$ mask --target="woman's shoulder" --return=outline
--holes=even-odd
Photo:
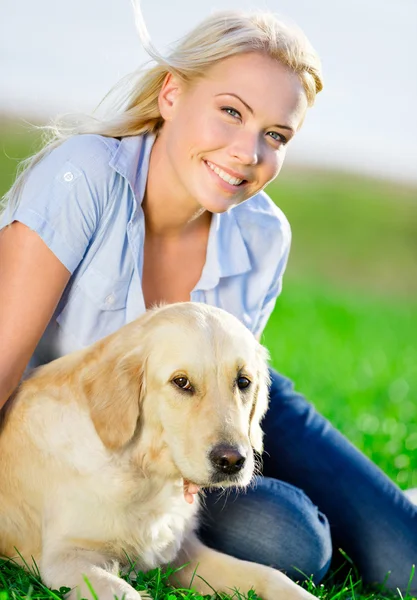
[[[87,170],[104,169],[109,166],[109,163],[117,150],[120,143],[118,139],[103,136],[95,134],[80,134],[72,136],[65,140],[51,150],[45,157],[52,167],[52,164],[60,165],[65,162],[69,161],[83,171]]]
[[[111,162],[120,142],[116,139],[93,134],[78,134],[58,143],[50,148],[46,147],[45,152],[33,165],[28,172],[20,202],[25,205],[25,201],[35,206],[39,203],[39,208],[52,202],[63,202],[72,195],[82,197],[87,205],[89,198],[94,201],[99,209],[104,209],[111,190],[114,186],[115,173],[111,166]]]
[[[73,135],[62,141],[57,141],[46,147],[37,155],[24,173],[24,181],[23,196],[41,193],[44,189],[58,186],[56,192],[60,189],[64,192],[64,188],[59,188],[59,183],[67,188],[80,184],[81,180],[87,181],[93,185],[111,180],[112,174],[110,162],[117,149],[119,142],[115,139],[91,134]]]
[[[119,187],[115,173],[109,164],[116,148],[117,140],[96,135],[77,135],[71,137],[52,148],[46,148],[45,153],[24,173],[25,177],[19,197],[7,205],[1,220],[2,227],[14,221],[20,221],[38,234],[69,271],[73,272],[80,262],[93,238],[97,233],[103,216],[108,214],[117,199]]]

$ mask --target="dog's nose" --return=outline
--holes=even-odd
[[[235,447],[225,444],[219,444],[212,449],[209,456],[211,462],[217,471],[226,474],[235,474],[243,468],[246,457],[241,454],[240,450]]]

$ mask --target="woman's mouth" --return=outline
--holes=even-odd
[[[213,163],[207,160],[204,160],[205,163],[211,171],[217,175],[219,179],[220,179],[231,186],[235,188],[240,186],[243,184],[248,183],[246,179],[236,177],[230,174]]]

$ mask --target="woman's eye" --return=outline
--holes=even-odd
[[[190,381],[185,377],[177,377],[172,380],[175,385],[180,388],[184,390],[191,391],[192,387]]]
[[[270,131],[267,135],[273,139],[275,141],[284,145],[288,142],[287,138],[283,135],[279,133],[274,131]]]
[[[241,119],[241,114],[235,109],[231,107],[222,107],[222,109],[221,110],[225,112],[231,116],[238,119]]]
[[[251,383],[251,382],[247,377],[241,376],[237,378],[237,385],[240,390],[245,389],[249,387]]]

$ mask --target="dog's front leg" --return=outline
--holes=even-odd
[[[82,548],[59,545],[50,548],[43,552],[40,568],[40,572],[42,579],[46,585],[54,589],[62,587],[71,587],[71,592],[67,595],[67,600],[76,600],[80,598],[92,600],[98,597],[99,600],[112,600],[116,598],[128,600],[151,600],[151,596],[143,592],[139,592],[118,576],[118,563],[111,560],[99,552]]]
[[[187,587],[191,584],[201,594],[210,594],[214,590],[229,593],[236,588],[246,594],[252,587],[263,600],[310,600],[314,598],[310,593],[303,589],[278,570],[259,564],[241,560],[219,552],[209,548],[199,541],[195,534],[191,534],[184,542],[180,552],[175,561],[175,566],[180,567],[186,563],[190,563],[175,573],[171,579],[171,583],[177,587],[182,586]]]

